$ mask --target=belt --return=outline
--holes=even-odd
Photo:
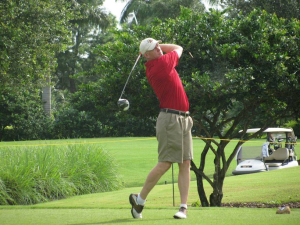
[[[175,114],[187,117],[188,116],[191,114],[187,111],[188,112],[186,112],[170,109],[164,108],[159,110],[161,111],[159,112],[163,112]]]

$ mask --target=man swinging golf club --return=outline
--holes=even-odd
[[[146,38],[140,44],[140,52],[146,60],[146,76],[156,95],[160,103],[160,112],[157,119],[156,126],[156,134],[158,142],[158,163],[151,171],[148,176],[140,193],[138,194],[130,194],[129,201],[132,206],[131,213],[134,218],[142,218],[142,211],[144,207],[147,196],[165,172],[167,172],[173,163],[178,163],[179,167],[178,181],[178,185],[180,193],[181,203],[179,210],[173,217],[177,219],[183,219],[187,217],[187,203],[190,181],[190,161],[193,157],[193,151],[191,131],[193,122],[189,114],[189,102],[181,81],[180,77],[175,69],[182,54],[183,47],[173,44],[159,44],[162,42],[151,38]]]

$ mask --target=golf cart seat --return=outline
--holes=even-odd
[[[289,159],[289,152],[287,148],[278,148],[277,150],[273,152],[273,154],[268,157],[266,157],[264,158],[265,162],[265,164],[269,166],[270,167],[278,167],[282,165],[282,163]]]

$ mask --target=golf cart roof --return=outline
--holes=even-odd
[[[289,128],[268,128],[262,132],[267,133],[276,133],[289,132],[293,132],[293,129]],[[254,133],[258,132],[261,128],[254,128],[250,129],[247,129],[246,133]],[[243,132],[243,130],[240,130],[239,133]]]

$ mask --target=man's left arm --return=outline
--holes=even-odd
[[[161,44],[159,45],[163,52],[164,52],[168,53],[172,51],[176,51],[178,55],[179,59],[181,57],[183,50],[183,48],[181,46],[173,44]]]

